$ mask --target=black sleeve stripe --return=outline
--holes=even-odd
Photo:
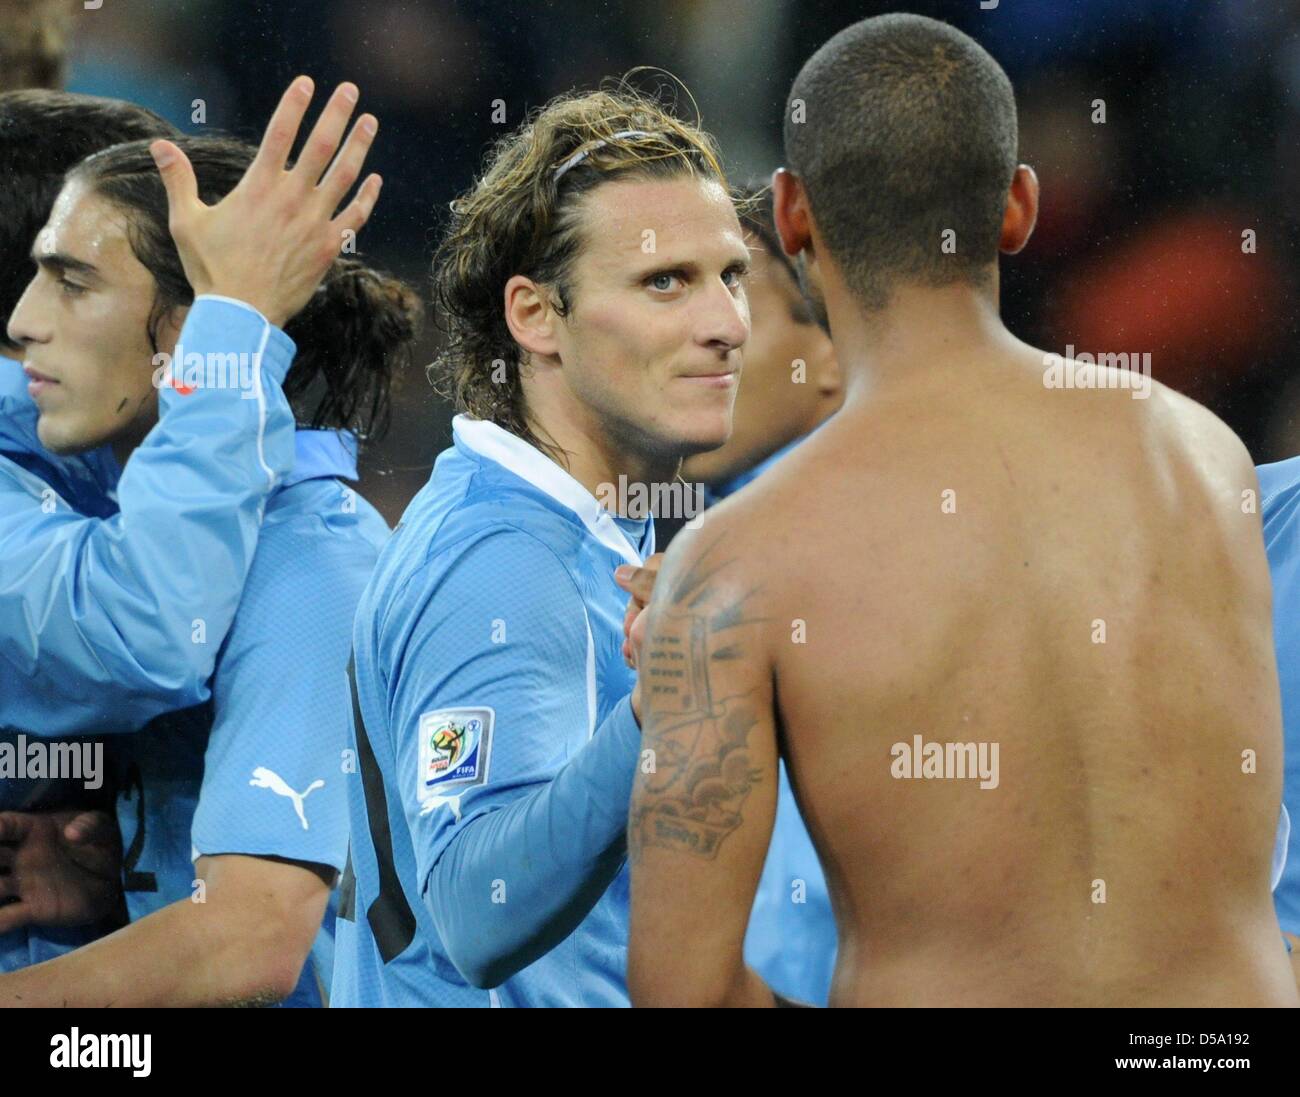
[[[407,949],[414,939],[416,922],[395,868],[385,787],[361,713],[355,673],[355,654],[347,665],[354,721],[369,830],[377,861],[380,893],[367,911],[367,918],[384,964],[389,963]]]
[[[338,917],[351,922],[355,922],[355,892],[356,884],[351,855],[351,843],[349,842],[347,857],[339,885],[339,892]]]

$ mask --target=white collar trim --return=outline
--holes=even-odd
[[[458,414],[453,419],[453,434],[458,441],[473,452],[500,465],[529,483],[577,515],[591,535],[630,564],[641,567],[643,560],[624,532],[597,500],[580,482],[531,444],[492,422]]]

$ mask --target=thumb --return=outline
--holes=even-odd
[[[107,822],[107,817],[104,813],[96,811],[85,811],[76,815],[65,824],[63,831],[64,838],[69,842],[75,844],[82,844],[92,841],[101,836]]]
[[[649,603],[658,572],[645,567],[636,568],[630,565],[622,565],[615,573],[616,582],[624,590],[631,594],[637,603],[643,606]]]
[[[199,204],[196,179],[192,165],[183,151],[171,141],[157,140],[150,145],[150,152],[158,169],[167,194],[170,218],[174,224],[179,215],[183,215]]]

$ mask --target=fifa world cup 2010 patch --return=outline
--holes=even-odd
[[[420,800],[458,795],[468,788],[485,783],[487,779],[495,710],[485,707],[436,710],[422,714],[419,723],[418,787]]]

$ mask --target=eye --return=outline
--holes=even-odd
[[[63,294],[67,296],[74,297],[79,296],[86,291],[86,287],[82,286],[70,281],[65,277],[59,277],[58,282]]]
[[[726,283],[730,288],[736,288],[742,286],[748,273],[748,268],[741,266],[735,266],[727,269],[724,273],[724,279],[730,278]]]
[[[670,283],[674,280],[680,281],[682,276],[677,272],[659,272],[649,277],[646,281],[646,285],[660,292],[671,292],[675,287]]]

